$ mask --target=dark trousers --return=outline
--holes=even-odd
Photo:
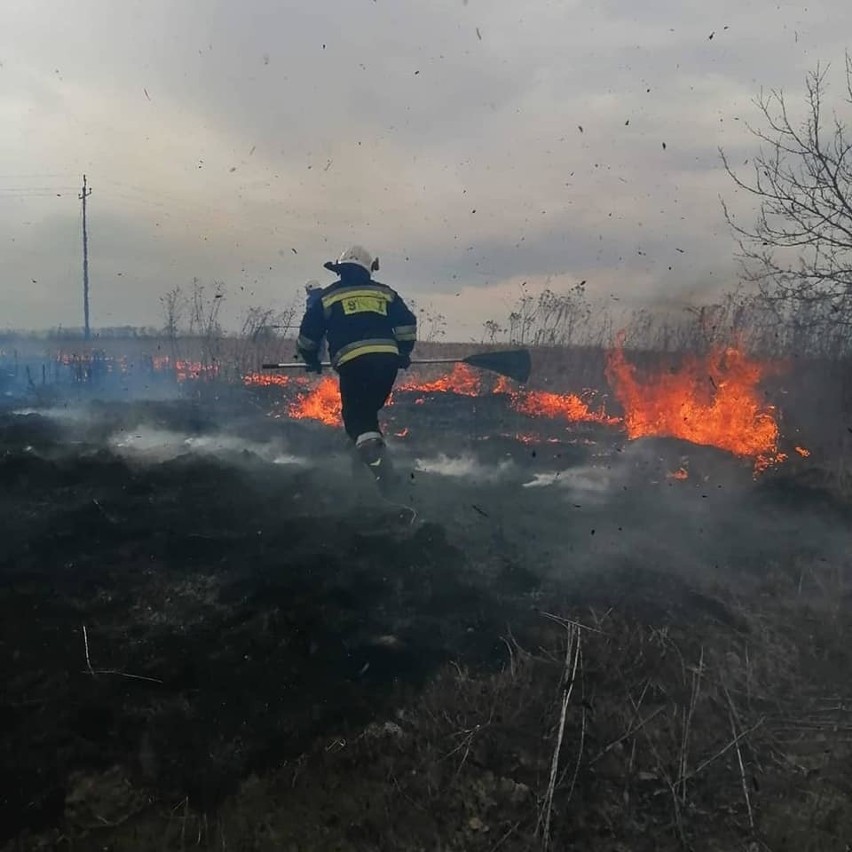
[[[390,354],[365,354],[338,367],[343,422],[346,433],[353,441],[360,435],[367,432],[380,432],[378,421],[378,413],[384,406],[393,388],[398,369],[398,357]]]

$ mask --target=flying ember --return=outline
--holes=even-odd
[[[667,476],[668,479],[683,481],[688,479],[689,475],[688,471],[685,467],[681,466],[678,470],[668,473]]]

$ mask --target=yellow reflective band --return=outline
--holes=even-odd
[[[297,340],[297,347],[306,351],[310,351],[319,349],[319,343],[316,342],[304,336],[300,335]]]
[[[370,295],[372,296],[351,296],[341,301],[343,309],[345,315],[350,315],[369,312],[387,316],[388,301],[383,298]]]
[[[416,325],[409,325],[407,326],[398,326],[393,329],[393,332],[396,339],[400,341],[407,341],[416,340]]]
[[[395,344],[380,344],[368,345],[350,350],[336,360],[335,366],[340,366],[358,357],[368,354],[389,354],[398,355],[399,351]]]
[[[394,294],[386,288],[378,287],[361,287],[357,288],[343,288],[321,298],[323,306],[326,311],[331,308],[334,304],[344,300],[356,298],[362,298],[381,299],[388,303],[394,301]]]

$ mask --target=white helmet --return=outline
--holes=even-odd
[[[338,266],[346,264],[350,264],[359,266],[369,273],[378,269],[378,261],[371,256],[362,246],[356,245],[347,249],[341,254],[336,262]]]
[[[309,293],[314,290],[322,288],[318,280],[312,279],[307,282],[304,286],[305,292]]]

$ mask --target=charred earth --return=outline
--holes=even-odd
[[[388,414],[388,432],[405,481],[393,503],[380,499],[366,478],[354,474],[338,429],[287,415],[267,388],[231,388],[155,401],[26,403],[10,399],[0,417],[0,657],[1,663],[0,840],[7,848],[140,849],[643,849],[842,849],[852,836],[850,788],[849,514],[842,500],[804,484],[803,466],[755,477],[751,465],[725,452],[672,439],[631,440],[599,421],[532,420],[493,396],[401,390]]]

